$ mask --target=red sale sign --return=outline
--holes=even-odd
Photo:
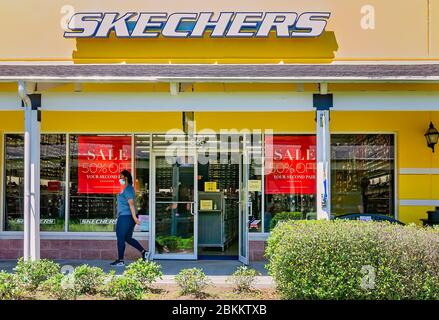
[[[127,170],[131,171],[131,137],[127,136],[79,136],[78,143],[78,193],[87,194],[117,194],[121,189],[119,181],[120,171]]]
[[[298,136],[274,136],[266,137],[265,144],[265,155],[266,159],[265,164],[266,169],[265,186],[265,194],[302,194],[311,195],[316,193],[316,137],[312,135],[300,135]]]

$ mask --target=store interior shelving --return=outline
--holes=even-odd
[[[338,141],[336,137],[333,141],[331,160],[332,182],[332,210],[335,214],[363,212],[368,213],[376,213],[390,215],[394,211],[393,196],[394,172],[393,135],[376,134],[378,135],[343,135],[344,141]]]

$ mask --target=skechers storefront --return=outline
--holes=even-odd
[[[28,17],[48,29],[45,47],[23,32],[22,36],[31,44],[31,51],[23,44],[0,52],[0,128],[1,172],[0,259],[15,259],[19,257],[62,259],[115,259],[116,196],[120,191],[119,172],[126,169],[133,173],[140,223],[134,236],[150,249],[154,259],[238,259],[244,263],[262,259],[269,232],[282,219],[328,219],[352,213],[385,215],[407,223],[421,224],[428,211],[439,205],[437,185],[439,161],[427,144],[424,135],[430,123],[439,124],[439,49],[433,40],[439,37],[433,26],[438,17],[439,7],[406,4],[401,13],[419,19],[420,30],[429,29],[431,38],[397,34],[383,19],[374,27],[375,12],[389,16],[393,2],[365,8],[358,0],[347,9],[338,1],[318,1],[312,5],[299,1],[296,14],[290,13],[286,2],[279,1],[278,7],[246,8],[261,13],[228,15],[215,4],[208,10],[218,14],[217,18],[202,15],[181,17],[170,13],[186,11],[179,7],[168,8],[168,14],[140,19],[140,15],[124,16],[126,12],[158,11],[128,0],[122,5],[89,9],[85,1],[75,1],[74,10],[47,5],[47,17]],[[147,34],[149,22],[160,34],[156,37],[123,37],[124,26],[129,34],[137,33],[141,20]],[[96,34],[79,37],[88,27],[78,28],[83,21],[98,21]],[[223,20],[229,33],[238,32],[240,39],[224,34],[211,38]],[[202,19],[213,27],[196,37]],[[172,29],[176,34],[192,30],[194,37],[172,37]],[[359,17],[351,22],[343,12],[349,9]],[[127,258],[137,258],[137,252],[128,248]],[[278,12],[270,23],[265,12]],[[292,30],[281,27],[290,20]],[[117,18],[104,12],[121,12]],[[3,29],[0,36],[12,41]],[[308,27],[305,22],[321,22]],[[264,28],[268,28],[268,36],[263,38]],[[432,18],[425,21],[427,9]],[[108,23],[108,34],[101,30]],[[84,13],[97,11],[93,17]]]

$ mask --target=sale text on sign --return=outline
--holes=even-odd
[[[78,145],[78,193],[87,194],[115,194],[121,191],[121,187],[119,181],[120,172],[124,170],[131,170],[131,137],[127,136],[79,136]]]
[[[300,136],[274,136],[266,141],[266,163],[265,194],[302,194],[311,195],[316,193],[316,137],[309,135],[302,135]]]

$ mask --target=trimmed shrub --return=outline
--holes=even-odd
[[[65,275],[60,273],[53,276],[41,284],[41,290],[45,292],[52,298],[59,300],[75,300],[77,297],[77,292],[75,286],[73,274]]]
[[[184,269],[179,272],[175,277],[176,282],[180,289],[180,294],[185,295],[189,294],[194,296],[199,297],[203,295],[205,289],[210,285],[210,281],[208,277],[203,273],[202,269],[196,268],[192,268],[190,269]]]
[[[52,261],[44,259],[39,260],[35,261],[24,261],[22,257],[18,261],[17,265],[14,269],[16,275],[23,285],[26,290],[32,291],[38,289],[39,285],[56,274],[60,273],[60,266],[56,263]]]
[[[163,274],[161,271],[161,266],[154,262],[145,262],[141,259],[129,264],[124,273],[125,276],[140,282],[143,290],[148,290],[151,285],[152,284],[159,279],[162,279]]]
[[[83,266],[76,267],[72,273],[73,281],[76,293],[80,295],[85,294],[91,295],[96,294],[103,283],[105,278],[105,274],[101,268],[88,266],[89,265],[81,265]]]
[[[232,276],[228,278],[228,282],[229,282],[233,283],[235,287],[235,291],[240,292],[249,292],[253,290],[253,287],[256,282],[256,278],[259,274],[256,270],[249,268],[246,266],[241,266],[237,268],[237,269],[232,275]]]
[[[141,300],[143,295],[142,286],[140,282],[125,275],[121,276],[113,276],[107,285],[106,292],[107,296],[116,298],[118,300]]]
[[[278,226],[272,233],[269,239],[266,254],[269,260],[268,271],[275,281],[279,292],[284,299],[439,299],[439,232],[431,228],[426,229],[413,226],[402,226],[385,222],[369,222],[336,220],[334,221],[289,221]]]
[[[23,290],[22,285],[19,280],[17,276],[18,275],[8,273],[3,271],[0,271],[0,300],[17,300],[22,298],[23,296]]]

